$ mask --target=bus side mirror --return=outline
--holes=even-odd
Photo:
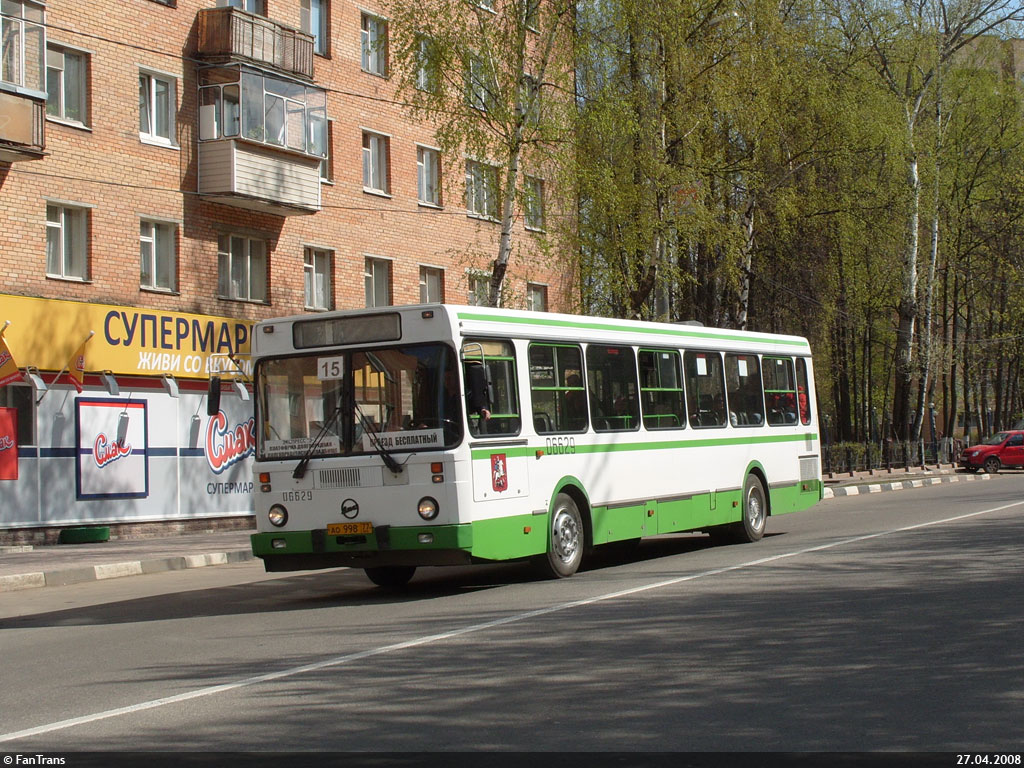
[[[217,376],[210,377],[208,392],[207,403],[207,415],[214,416],[218,414],[220,410],[221,390],[221,378]]]
[[[467,365],[465,370],[467,389],[467,404],[469,413],[479,413],[485,409],[489,409],[491,401],[486,371],[483,365],[475,363]]]

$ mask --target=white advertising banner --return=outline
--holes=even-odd
[[[82,397],[76,400],[77,466],[77,495],[79,499],[114,498],[142,498],[149,494],[149,481],[146,402],[142,400]]]

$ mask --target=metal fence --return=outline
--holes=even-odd
[[[855,442],[822,442],[823,463],[823,473],[830,474],[872,470],[884,470],[941,464],[956,463],[963,449],[962,440],[947,438],[934,441],[888,441],[859,443]]]

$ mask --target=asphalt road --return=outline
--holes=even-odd
[[[259,562],[0,594],[0,752],[71,750],[620,751],[1021,751],[1024,705],[1024,567],[1024,474],[1001,474],[990,481],[827,500],[811,510],[769,520],[767,538],[755,545],[712,547],[704,536],[673,536],[645,542],[632,554],[602,556],[570,580],[538,582],[523,565],[421,570],[404,593],[373,588],[359,570],[264,575]]]

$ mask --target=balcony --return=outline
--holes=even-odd
[[[25,96],[0,90],[0,162],[14,162],[38,159],[44,157],[45,141],[45,102]]]
[[[272,68],[282,73],[312,81],[313,74],[314,36],[232,7],[201,8],[198,15],[198,31],[197,56],[212,63],[222,63],[243,61]]]
[[[215,141],[199,142],[199,180],[198,191],[201,197],[209,201],[280,216],[305,215],[316,213],[321,209],[320,159],[279,150],[240,138]]]

